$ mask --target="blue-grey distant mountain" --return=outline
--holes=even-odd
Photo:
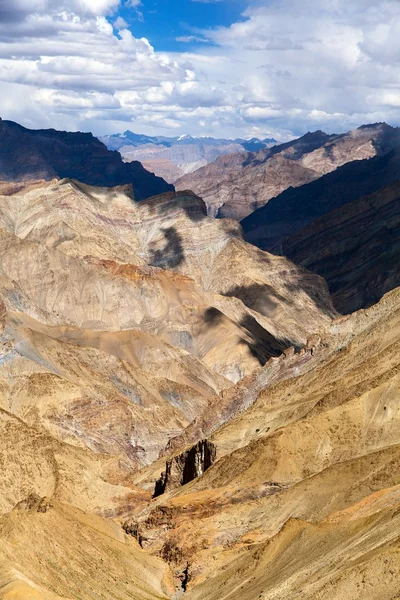
[[[0,119],[0,181],[24,181],[37,179],[72,178],[90,185],[109,187],[128,184],[133,186],[135,200],[142,200],[152,196],[174,190],[173,186],[148,171],[138,162],[124,163],[119,153],[108,150],[105,145],[90,133],[57,131],[53,129],[41,130],[31,130],[13,122]]]
[[[261,139],[255,138],[247,140],[241,138],[231,139],[204,137],[196,137],[186,134],[176,137],[154,136],[147,136],[127,130],[123,133],[113,134],[99,139],[111,150],[118,150],[126,161],[138,160],[149,170],[155,173],[171,183],[175,182],[180,177],[212,162],[222,155],[243,152],[254,152],[273,146],[277,142],[272,138]]]

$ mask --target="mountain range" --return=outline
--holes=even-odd
[[[164,180],[145,170],[139,162],[124,163],[119,153],[110,151],[99,140],[89,133],[57,131],[53,129],[43,130],[30,130],[12,121],[0,120],[0,181],[21,181],[73,177],[86,184],[101,186],[132,185],[135,199],[141,200],[157,194],[173,190],[173,186],[167,184]]]
[[[211,137],[193,137],[187,134],[175,137],[156,136],[154,137],[137,134],[127,129],[124,133],[105,136],[99,139],[111,150],[118,150],[121,154],[125,161],[139,161],[150,171],[162,177],[168,182],[173,183],[180,177],[214,161],[218,156],[238,152],[256,151],[273,146],[277,141],[272,138],[261,139],[255,138],[245,140],[241,138],[233,139],[215,139]]]
[[[298,139],[254,153],[228,155],[219,157],[215,162],[177,180],[175,186],[177,190],[190,189],[202,197],[206,203],[210,214],[220,217],[243,219],[289,188],[297,188],[318,179],[347,163],[385,154],[400,143],[400,130],[383,123],[371,124],[346,133],[338,135],[329,135],[320,131],[309,133]]]
[[[136,163],[124,163],[119,155],[89,134],[28,130],[6,120],[0,123],[0,500],[0,600],[275,600],[289,597],[298,600],[394,600],[400,595],[400,412],[399,408],[400,370],[400,131],[385,124],[368,125],[339,136],[316,131],[283,145],[224,156],[190,176],[205,190],[174,189]]]

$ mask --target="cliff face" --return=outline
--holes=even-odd
[[[309,184],[296,189],[289,189],[270,201],[266,206],[256,211],[242,221],[246,240],[266,250],[280,253],[286,237],[293,235],[316,219],[334,210],[345,206],[352,202],[386,187],[400,178],[400,146],[399,146],[381,156],[377,156],[370,159],[351,162]]]
[[[215,461],[216,457],[216,449],[214,445],[206,440],[202,440],[187,450],[167,461],[165,470],[156,482],[153,497],[156,497],[181,486],[185,485],[204,474],[212,465]]]
[[[111,152],[99,140],[88,133],[75,133],[52,130],[29,130],[13,122],[0,120],[0,180],[7,181],[50,180],[54,178],[74,178],[91,185],[109,187],[126,184],[132,184],[135,201],[175,189],[162,179],[147,171],[137,162],[125,164],[118,152]]]
[[[400,132],[384,123],[362,127],[343,135],[328,135],[319,131],[307,134],[297,140],[245,155],[236,155],[218,158],[216,162],[206,166],[191,174],[183,177],[175,182],[176,189],[191,189],[203,198],[207,205],[209,213],[219,217],[243,219],[286,190],[290,193],[289,188],[297,188],[311,182],[349,162],[362,160],[387,153],[400,142]]]
[[[342,313],[349,313],[377,302],[387,292],[400,285],[400,269],[399,265],[400,241],[400,184],[398,182],[373,194],[354,201],[316,220],[284,241],[282,251],[294,261],[319,274],[327,280],[337,310]]]

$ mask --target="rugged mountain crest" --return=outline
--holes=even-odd
[[[184,135],[173,137],[138,135],[128,130],[123,133],[106,136],[99,139],[111,150],[118,150],[126,161],[138,160],[150,171],[162,177],[168,182],[173,183],[179,178],[200,168],[215,160],[218,156],[235,152],[257,151],[274,145],[277,141],[271,138],[262,140],[255,138],[250,140],[238,139],[233,140],[223,139],[216,139],[208,137],[193,137],[189,135]]]
[[[346,206],[350,203],[387,187],[400,178],[400,144],[384,154],[368,159],[356,161],[347,164],[313,182],[295,189],[289,189],[278,196],[269,201],[267,205],[261,208],[242,221],[246,239],[259,247],[276,252],[281,252],[286,238],[295,234],[308,225],[315,219],[322,217],[332,211]]]
[[[218,158],[215,162],[197,171],[178,180],[175,184],[177,189],[191,189],[201,196],[206,203],[210,214],[220,217],[234,218],[240,220],[269,203],[269,200],[285,192],[290,196],[293,188],[297,188],[318,179],[324,175],[351,161],[357,161],[385,154],[400,143],[400,131],[383,123],[379,123],[362,127],[342,135],[328,135],[320,131],[309,133],[296,140],[254,153],[229,155]],[[253,223],[259,220],[256,216]]]
[[[96,138],[89,133],[57,131],[53,129],[45,130],[29,130],[13,122],[0,119],[0,181],[25,181],[39,179],[50,180],[54,178],[75,178],[84,183],[96,186],[115,186],[125,184],[132,184],[134,200],[140,200],[175,189],[162,179],[147,171],[137,162],[125,164],[118,152],[111,152]]]

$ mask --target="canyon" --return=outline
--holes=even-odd
[[[393,600],[400,595],[400,476],[399,391],[400,387],[399,172],[398,130],[383,124],[370,125],[340,136],[315,132],[283,145],[222,156],[193,174],[177,190],[136,163],[124,163],[119,154],[88,134],[28,130],[1,120],[0,169],[0,599],[9,600],[275,600],[288,597],[298,600]],[[122,144],[121,135],[108,143]]]

